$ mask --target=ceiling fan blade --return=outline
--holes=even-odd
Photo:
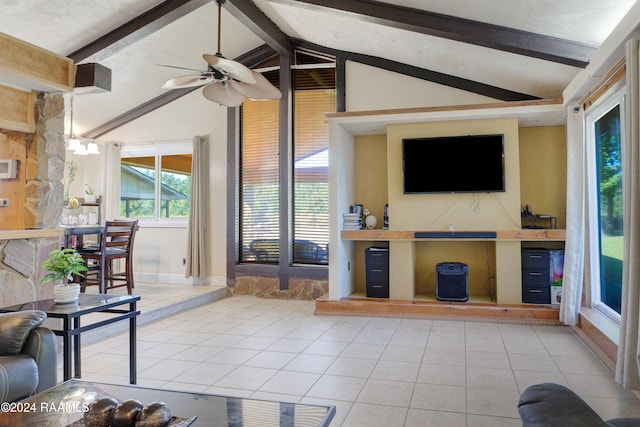
[[[207,76],[198,75],[196,76],[182,76],[171,79],[164,83],[162,88],[167,89],[173,89],[191,87],[199,86],[210,83],[214,80],[213,77]]]
[[[203,59],[210,65],[224,74],[228,75],[234,79],[251,84],[255,84],[255,78],[252,72],[252,70],[240,63],[232,60],[227,59],[221,56],[208,54],[203,54]]]
[[[249,84],[241,82],[231,81],[231,84],[235,90],[246,97],[256,100],[275,100],[280,99],[282,95],[279,89],[272,85],[261,73],[251,70],[257,83],[253,84]]]
[[[202,72],[202,70],[185,67],[171,65],[163,64],[155,64],[155,65],[168,68],[178,69],[192,71],[200,73]]]
[[[217,103],[223,106],[232,107],[236,107],[241,105],[245,98],[245,96],[241,94],[234,89],[226,82],[218,82],[207,85],[203,89],[203,94],[206,99]]]

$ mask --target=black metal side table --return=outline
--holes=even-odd
[[[56,329],[50,328],[55,334],[62,337],[63,343],[63,376],[65,381],[71,378],[71,361],[73,353],[75,378],[81,378],[81,334],[86,331],[94,329],[124,320],[129,319],[129,349],[130,383],[135,385],[137,381],[136,352],[136,317],[141,313],[136,307],[139,296],[129,295],[80,294],[78,303],[56,304],[53,298],[0,308],[0,312],[13,312],[25,310],[40,310],[46,313],[48,317],[62,319],[62,329]],[[102,320],[97,321],[81,327],[81,317],[92,313],[104,313],[114,315]]]

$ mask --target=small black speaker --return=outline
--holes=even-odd
[[[436,296],[437,300],[444,301],[463,302],[468,301],[468,267],[465,263],[451,262],[444,262],[436,265]]]

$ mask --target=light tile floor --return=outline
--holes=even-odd
[[[138,381],[139,385],[247,397],[336,405],[337,413],[331,425],[347,427],[440,426],[521,426],[516,406],[520,393],[533,383],[552,382],[568,385],[582,397],[603,417],[640,416],[640,405],[613,380],[611,373],[569,328],[562,327],[441,320],[331,316],[314,316],[315,302],[268,300],[253,297],[230,297],[141,325],[138,334]],[[115,383],[128,382],[127,334],[119,334],[83,346],[83,379]]]

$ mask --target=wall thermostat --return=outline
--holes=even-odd
[[[0,179],[15,179],[17,176],[18,164],[18,160],[8,159],[2,159],[0,162]]]

